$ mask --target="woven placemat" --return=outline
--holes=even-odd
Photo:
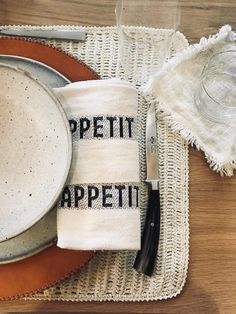
[[[137,252],[125,251],[103,251],[97,252],[94,258],[83,268],[64,281],[50,288],[26,298],[26,300],[55,300],[78,301],[103,301],[107,300],[120,301],[136,301],[164,299],[173,297],[180,293],[185,283],[187,272],[189,248],[188,201],[188,146],[178,133],[173,133],[162,118],[162,113],[158,113],[158,128],[160,169],[161,217],[161,230],[158,256],[154,274],[151,278],[140,274],[133,270],[133,263]],[[19,26],[17,27],[30,29],[37,28],[57,29],[62,28],[85,30],[87,34],[86,42],[76,43],[64,41],[43,41],[49,44],[61,49],[86,63],[103,78],[118,77],[129,80],[135,84],[138,89],[146,82],[154,65],[158,66],[160,57],[156,51],[163,38],[168,35],[166,31],[146,28],[129,28],[136,40],[128,48],[132,53],[119,65],[118,36],[116,27],[93,27],[57,26],[43,27]],[[146,177],[145,156],[145,125],[148,102],[139,95],[138,124],[140,151],[141,201],[141,210],[142,222],[144,219],[145,209],[147,205],[147,187],[144,182]],[[176,33],[172,39],[171,54],[183,50],[188,44],[184,36],[180,33]],[[10,28],[14,26],[3,27]]]

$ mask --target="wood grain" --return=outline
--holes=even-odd
[[[116,0],[27,0],[0,0],[0,22],[2,25],[9,24],[22,24],[43,25],[47,24],[72,25],[115,25],[115,11]],[[217,31],[220,26],[227,23],[236,26],[236,7],[235,0],[220,0],[210,1],[198,0],[192,1],[184,0],[180,0],[181,10],[181,19],[179,28],[186,36],[190,42],[194,42],[198,41],[200,37],[208,35]],[[160,16],[158,12],[158,8],[163,8],[162,0],[147,0],[152,2],[154,7],[157,11],[157,16]],[[156,22],[158,26],[158,18]]]
[[[190,152],[190,261],[187,282],[182,293],[177,297],[168,301],[133,303],[124,303],[106,302],[98,303],[44,302],[38,301],[32,302],[20,300],[0,303],[0,312],[46,312],[50,313],[57,312],[104,313],[171,313],[192,314],[199,313],[215,314],[222,313],[232,314],[236,313],[236,185],[236,177],[222,178],[209,169],[203,154],[191,147]],[[0,0],[0,24],[69,24],[92,25],[113,25],[115,21],[114,9],[116,0],[86,0],[82,1],[76,0],[20,0]],[[200,37],[216,32],[222,24],[229,23],[235,28],[236,24],[236,0],[216,1],[186,1],[181,1],[182,15],[180,30],[186,35],[190,42],[197,42]],[[155,0],[156,6],[160,0]]]

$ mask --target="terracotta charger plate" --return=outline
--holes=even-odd
[[[51,285],[63,279],[74,271],[82,266],[93,256],[94,252],[84,251],[76,251],[60,249],[55,245],[33,256],[11,264],[0,265],[0,299],[11,299],[26,295],[33,292],[38,291]],[[65,76],[71,81],[90,80],[99,78],[97,74],[86,66],[86,65],[65,53],[52,47],[33,41],[16,38],[0,38],[0,54],[15,55],[33,59],[41,62],[53,68]]]
[[[30,228],[14,237],[0,243],[0,264],[5,264],[18,261],[34,255],[55,243],[57,233],[56,226],[56,207],[54,207],[35,224]],[[45,64],[28,58],[12,55],[8,55],[0,54],[0,65],[3,64],[9,65],[28,73],[49,89],[62,87],[71,82],[57,71]],[[8,176],[16,173],[13,170],[15,164],[18,165],[18,150],[16,150],[17,162],[11,162],[12,167],[8,172],[5,168],[5,164],[3,162],[3,171],[0,172],[0,177],[4,177],[4,171]],[[8,214],[9,212],[9,203],[6,207],[1,203],[0,211],[3,210],[3,215]],[[14,193],[11,193],[16,206],[12,213],[16,215],[19,210],[18,206],[19,202],[16,203]],[[36,200],[30,207],[29,213],[34,212],[38,201]],[[14,179],[18,180],[21,186],[23,186],[23,179],[19,174]],[[12,97],[12,88],[4,93],[3,93],[1,97],[5,98],[8,91],[10,97]],[[32,139],[28,131],[24,129],[26,138],[30,140]],[[19,103],[19,109],[20,113],[25,111],[22,107],[22,103]],[[24,172],[22,162],[18,170],[23,171]],[[13,85],[21,83],[21,81],[15,80]],[[7,190],[6,193],[9,194],[9,184],[6,185]],[[24,194],[22,203],[28,199]],[[30,112],[33,105],[30,103],[28,108]],[[21,85],[21,92],[25,90],[25,86]],[[9,110],[9,103],[6,107],[6,114]],[[44,163],[45,161],[45,151],[42,155]],[[39,185],[39,180],[34,180],[35,184]],[[10,160],[5,156],[8,166]],[[38,97],[40,104],[40,109],[42,98]],[[46,112],[48,109],[48,102],[45,106]],[[6,226],[7,224],[5,220],[3,220],[3,225]],[[14,77],[9,74],[10,81]],[[41,198],[41,190],[37,193]],[[10,132],[10,139],[14,138]],[[25,212],[21,216],[25,219]],[[30,150],[30,158],[32,158],[31,149]],[[15,149],[15,144],[12,149],[10,152]],[[70,129],[69,131],[69,137],[71,138]],[[48,180],[44,180],[43,183],[43,187],[45,186],[44,182]],[[37,128],[35,133],[39,133]],[[16,220],[18,225],[18,215]],[[2,105],[1,107],[1,116],[2,114]],[[36,119],[38,120],[38,115],[36,115]],[[20,129],[22,125],[20,120]],[[6,100],[5,105],[9,102]],[[17,96],[15,100],[19,100]],[[23,105],[25,108],[25,104],[23,101]],[[1,152],[5,152],[4,148]],[[52,177],[54,180],[54,172]],[[3,209],[7,207],[7,211]],[[32,174],[35,172],[29,173],[26,174]],[[13,232],[10,227],[10,232]],[[2,144],[0,140],[0,147]],[[20,136],[20,142],[22,139]],[[24,185],[25,188],[27,184]]]

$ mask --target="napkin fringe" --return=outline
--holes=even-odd
[[[184,127],[179,123],[174,120],[171,113],[165,108],[165,109],[161,105],[157,99],[153,99],[148,101],[153,102],[154,102],[156,107],[156,111],[159,112],[161,118],[166,121],[168,125],[174,133],[179,132],[189,145],[194,146],[196,147],[198,151],[204,151],[205,157],[210,168],[218,173],[222,176],[233,176],[234,169],[235,171],[236,169],[236,158],[235,158],[231,160],[227,163],[221,164],[218,163],[213,156],[205,151],[204,150],[203,146],[199,143],[199,141],[193,134],[190,130]]]
[[[232,176],[234,171],[236,168],[236,157],[228,162],[221,163],[215,159],[213,155],[206,151],[206,149],[199,139],[197,139],[191,131],[180,124],[174,120],[172,114],[164,104],[160,104],[158,97],[158,91],[156,87],[159,80],[174,68],[183,62],[196,56],[199,52],[208,50],[215,44],[224,40],[231,42],[234,42],[234,33],[230,25],[225,25],[220,28],[217,34],[211,35],[207,38],[203,37],[198,44],[194,44],[189,46],[183,51],[176,54],[172,59],[165,63],[161,70],[156,73],[141,89],[143,96],[150,101],[155,101],[156,105],[156,110],[159,111],[162,117],[167,123],[174,132],[179,132],[186,141],[192,146],[194,145],[198,150],[204,151],[205,157],[210,168],[215,171],[221,175]]]
[[[207,39],[206,37],[202,37],[199,43],[190,45],[184,50],[181,52],[176,53],[172,59],[168,60],[168,62],[164,64],[162,68],[141,88],[142,92],[146,95],[150,95],[152,93],[157,96],[157,93],[155,89],[155,84],[158,79],[166,74],[170,69],[175,67],[183,61],[190,59],[197,55],[200,51],[204,51],[210,48],[218,42],[222,41],[222,39],[226,39],[230,42],[234,42],[234,32],[232,32],[232,27],[229,25],[225,25],[220,28],[218,33],[211,35]]]

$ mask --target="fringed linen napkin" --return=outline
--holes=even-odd
[[[221,28],[218,34],[209,37],[208,39],[202,38],[199,44],[190,46],[185,50],[174,57],[157,73],[152,77],[143,89],[144,93],[158,98],[159,102],[159,108],[163,113],[163,115],[168,121],[173,130],[179,131],[184,138],[191,144],[195,144],[197,148],[203,150],[211,168],[221,174],[232,175],[233,171],[236,167],[236,125],[219,123],[211,120],[202,115],[196,106],[195,99],[196,92],[200,85],[202,71],[205,65],[213,55],[223,51],[236,50],[236,45],[234,42],[234,34],[231,30],[230,26],[226,25]]]
[[[140,248],[140,222],[139,199],[139,159],[136,129],[137,101],[137,92],[134,86],[128,82],[117,79],[108,79],[73,83],[61,88],[53,89],[60,99],[69,119],[73,138],[73,159],[67,183],[59,202],[57,217],[58,246],[62,248],[86,250],[116,250],[127,249],[136,250]]]

